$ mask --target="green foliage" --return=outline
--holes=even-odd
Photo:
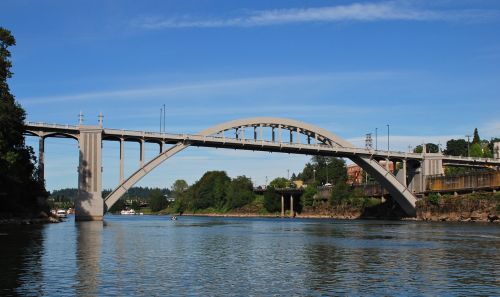
[[[475,144],[479,144],[481,140],[480,139],[478,131],[477,127],[476,129],[475,127],[473,135],[473,139],[472,143]]]
[[[426,153],[438,153],[439,151],[439,146],[433,143],[426,143]],[[417,145],[414,150],[413,149],[414,153],[422,153],[423,151],[423,146],[421,145]]]
[[[311,163],[307,163],[304,168],[302,172],[298,175],[298,179],[304,180],[308,184],[315,182],[318,184],[322,185],[328,182],[331,183],[336,183],[340,181],[345,181],[347,178],[347,171],[345,163],[342,159],[331,157],[315,156],[311,158]]]
[[[255,197],[253,190],[253,185],[250,179],[244,176],[239,176],[232,180],[229,185],[227,189],[227,199],[226,203],[224,207],[225,210],[235,209],[236,208],[241,207],[253,201]]]
[[[332,190],[332,194],[330,198],[330,205],[333,205],[342,203],[342,202],[347,200],[350,196],[351,195],[349,187],[345,182],[340,182],[335,184]]]
[[[467,141],[463,139],[458,139],[456,140],[452,139],[448,141],[447,142],[446,149],[443,153],[447,155],[458,156],[467,156],[467,147],[468,149]]]
[[[149,198],[149,203],[151,211],[156,212],[165,209],[168,205],[168,201],[167,201],[165,196],[160,189],[155,189],[151,191]]]
[[[481,157],[483,156],[483,152],[479,143],[473,143],[470,147],[470,156],[473,157]]]
[[[108,212],[113,213],[121,212],[120,211],[125,209],[126,207],[124,199],[119,199],[108,211]]]
[[[278,177],[271,181],[269,185],[270,186],[274,188],[287,188],[291,186],[291,182],[287,179],[282,177]]]
[[[172,194],[176,197],[187,190],[189,186],[187,182],[184,180],[176,180],[172,186],[171,189]]]
[[[131,208],[135,210],[136,212],[140,211],[140,202],[136,200],[134,200],[133,202],[132,200]]]
[[[0,27],[0,193],[0,212],[21,213],[32,213],[42,210],[49,210],[45,202],[48,194],[44,186],[44,181],[39,179],[37,169],[34,164],[35,160],[34,154],[32,148],[26,146],[23,133],[24,129],[25,112],[21,106],[15,101],[14,97],[10,92],[7,80],[12,76],[10,69],[12,65],[10,58],[9,47],[15,45],[15,40],[10,31]]]
[[[317,190],[315,185],[310,185],[306,187],[301,197],[303,207],[304,206],[312,206],[314,202],[314,195],[318,194],[317,193]]]
[[[439,204],[440,199],[439,195],[435,193],[430,193],[428,197],[428,201],[433,205],[434,205],[438,206]]]
[[[280,211],[281,205],[281,198],[279,194],[275,192],[275,190],[272,186],[268,186],[265,192],[264,193],[264,208],[269,212],[275,212]]]

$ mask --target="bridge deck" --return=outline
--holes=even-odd
[[[179,134],[104,128],[95,126],[96,129],[102,129],[102,140],[108,140],[143,141],[157,143],[174,144],[180,142],[194,146],[223,148],[244,150],[278,152],[299,154],[332,156],[345,157],[359,156],[368,157],[375,159],[392,159],[421,161],[425,158],[437,158],[442,159],[444,165],[459,165],[500,166],[500,160],[496,159],[463,157],[429,153],[425,154],[394,151],[371,150],[363,148],[333,146],[322,144],[310,144],[297,142],[275,141],[263,139],[234,138],[219,136],[205,136],[194,134]],[[70,125],[52,124],[37,122],[26,122],[26,131],[36,135],[48,135],[46,137],[56,136],[57,137],[78,137],[80,126]]]

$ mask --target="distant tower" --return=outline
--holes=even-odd
[[[373,134],[370,133],[366,134],[365,143],[365,148],[369,150],[372,150],[373,148],[373,144],[372,135]]]
[[[81,110],[78,116],[79,118],[79,125],[83,125],[84,120],[84,116]]]

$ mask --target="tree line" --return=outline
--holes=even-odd
[[[24,123],[26,116],[25,111],[10,92],[8,84],[8,79],[12,77],[11,67],[12,63],[10,59],[11,55],[9,48],[17,43],[10,31],[0,26],[0,215],[15,216],[31,216],[43,211],[48,211],[48,207],[46,201],[48,194],[45,189],[44,182],[38,175],[38,169],[36,165],[36,159],[32,148],[25,145],[24,130]]]

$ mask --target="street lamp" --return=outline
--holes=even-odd
[[[376,128],[375,131],[375,138],[376,142],[375,149],[377,152],[378,146],[378,128]]]
[[[465,135],[466,138],[467,136],[467,156],[470,157],[470,137],[472,136],[468,135]]]
[[[316,169],[313,169],[313,181],[315,184],[315,179]]]
[[[387,147],[387,151],[389,155],[390,146],[389,145],[390,132],[389,134],[390,131],[389,128],[389,124],[387,124],[387,144],[388,142]]]

